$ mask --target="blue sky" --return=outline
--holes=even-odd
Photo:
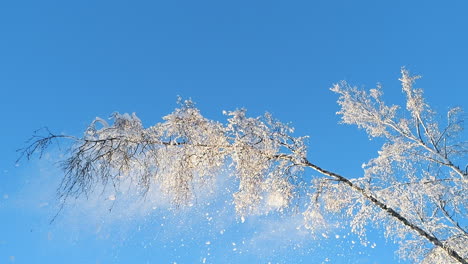
[[[54,148],[41,160],[16,163],[17,152],[36,129],[46,126],[55,132],[79,135],[96,116],[107,117],[113,112],[136,112],[147,126],[154,124],[175,108],[177,95],[192,98],[206,117],[223,120],[222,111],[245,107],[254,117],[268,111],[283,122],[292,122],[297,135],[310,135],[310,159],[324,167],[348,175],[360,175],[362,163],[375,156],[379,145],[354,127],[338,125],[336,97],[328,88],[342,79],[356,85],[371,88],[378,82],[383,84],[387,102],[403,103],[398,80],[400,67],[405,66],[414,73],[423,75],[417,86],[425,89],[425,94],[436,110],[443,112],[450,106],[467,107],[466,75],[468,67],[467,2],[461,1],[310,1],[1,1],[0,6],[0,110],[3,114],[0,142],[0,263],[202,263],[205,258],[208,263],[320,263],[328,258],[330,263],[395,263],[394,245],[386,243],[378,229],[371,231],[371,246],[360,246],[347,229],[329,230],[326,236],[312,237],[295,228],[296,219],[292,216],[255,217],[242,224],[238,222],[222,196],[209,197],[210,205],[203,204],[180,212],[153,209],[150,202],[130,199],[109,211],[109,203],[98,197],[71,205],[53,224],[48,224],[56,209],[54,194],[61,175],[54,162],[60,159],[60,149]]]

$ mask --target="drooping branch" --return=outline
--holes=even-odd
[[[435,236],[430,234],[424,230],[420,227],[412,223],[407,219],[403,216],[380,200],[370,192],[358,186],[351,181],[349,179],[338,174],[324,169],[310,162],[307,159],[303,161],[304,166],[311,168],[322,174],[335,179],[347,185],[354,190],[360,194],[373,204],[382,210],[386,212],[389,216],[398,220],[402,224],[406,226],[418,234],[426,239],[435,246],[442,249],[449,255],[459,262],[464,264],[468,264],[468,260],[466,260],[456,251],[447,245],[446,245]]]
[[[26,141],[26,147],[18,149],[17,151],[19,154],[17,161],[21,160],[22,158],[26,158],[27,160],[31,159],[33,155],[38,154],[40,159],[47,148],[55,141],[59,139],[66,139],[77,140],[77,138],[73,136],[67,135],[61,135],[53,134],[47,127],[43,127],[45,128],[35,130],[32,137]],[[43,131],[46,131],[45,135],[39,133]]]

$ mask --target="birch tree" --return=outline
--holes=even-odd
[[[346,215],[353,232],[365,239],[366,230],[371,224],[380,227],[387,237],[400,243],[400,256],[422,263],[468,263],[467,205],[468,179],[466,156],[468,144],[463,137],[463,115],[460,108],[451,108],[443,119],[433,111],[423,97],[423,90],[414,88],[415,81],[419,78],[402,69],[401,83],[407,106],[389,105],[383,101],[383,91],[380,85],[368,91],[354,87],[343,81],[330,89],[337,94],[342,123],[354,125],[364,130],[370,138],[381,138],[384,142],[377,156],[364,164],[362,175],[342,175],[321,167],[307,157],[307,137],[294,137],[292,127],[276,120],[268,113],[259,117],[249,117],[245,109],[223,112],[228,119],[223,123],[205,118],[190,100],[179,101],[179,108],[163,118],[162,122],[145,128],[137,115],[114,113],[110,124],[103,119],[97,117],[80,137],[55,134],[47,130],[36,133],[21,153],[29,159],[35,153],[42,154],[50,144],[57,140],[71,140],[70,148],[61,165],[65,175],[58,190],[61,201],[86,195],[96,190],[96,186],[106,186],[117,189],[123,180],[131,180],[142,194],[154,191],[165,193],[175,207],[187,205],[195,198],[195,188],[203,188],[220,175],[232,175],[238,182],[238,188],[233,197],[236,212],[242,220],[250,215],[284,211],[292,207],[301,208],[306,227],[312,230],[325,223],[328,214]]]

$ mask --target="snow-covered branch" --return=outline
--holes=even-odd
[[[180,106],[172,113],[164,117],[162,122],[146,128],[135,114],[113,114],[110,123],[97,117],[80,137],[54,134],[47,130],[44,136],[35,134],[27,147],[20,153],[28,159],[35,153],[42,153],[55,140],[68,139],[73,142],[67,157],[61,164],[65,174],[58,193],[63,200],[89,194],[98,186],[109,186],[118,190],[120,182],[132,180],[143,195],[149,191],[159,191],[166,194],[176,207],[187,205],[194,199],[195,188],[204,188],[217,177],[233,175],[238,180],[238,190],[233,194],[234,206],[242,220],[249,215],[284,211],[295,202],[303,201],[294,208],[302,208],[306,227],[311,229],[326,222],[326,213],[342,213],[347,215],[353,231],[365,237],[365,228],[370,224],[382,226],[387,236],[401,243],[402,256],[426,263],[431,263],[429,259],[443,259],[443,263],[468,263],[467,209],[468,177],[465,167],[468,144],[462,139],[463,119],[460,108],[453,108],[447,114],[447,123],[441,120],[425,101],[422,90],[413,87],[418,77],[411,76],[406,69],[402,69],[402,90],[406,97],[406,108],[384,103],[382,86],[366,91],[341,82],[330,89],[339,95],[338,103],[341,107],[342,123],[355,125],[365,130],[370,138],[379,137],[385,141],[377,157],[363,165],[364,173],[362,177],[351,175],[344,176],[320,167],[308,159],[306,137],[296,137],[291,127],[274,119],[270,114],[254,118],[248,117],[245,109],[224,112],[228,119],[223,123],[205,118],[190,100],[179,102]],[[306,169],[313,169],[317,174],[306,174]]]

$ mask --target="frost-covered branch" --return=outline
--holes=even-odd
[[[306,137],[296,137],[291,127],[274,119],[270,114],[254,118],[247,116],[245,108],[225,113],[227,120],[223,123],[204,118],[191,100],[179,102],[180,106],[172,113],[164,117],[162,122],[146,128],[135,114],[112,114],[112,123],[96,117],[81,137],[54,134],[47,130],[44,136],[35,134],[27,147],[20,151],[28,160],[35,153],[42,154],[51,143],[59,139],[67,139],[72,141],[68,156],[61,164],[65,174],[58,193],[63,202],[70,197],[87,195],[98,187],[119,189],[122,182],[132,182],[144,196],[149,191],[163,192],[177,208],[189,204],[196,196],[196,190],[205,188],[218,177],[233,175],[238,183],[238,190],[232,195],[236,211],[242,220],[249,215],[284,211],[292,207],[302,209],[306,227],[310,229],[326,224],[326,214],[341,213],[348,216],[352,231],[364,238],[367,225],[379,225],[384,228],[385,235],[401,243],[402,256],[426,263],[431,263],[428,259],[442,259],[444,263],[467,263],[468,253],[467,217],[468,203],[468,176],[465,168],[468,145],[462,138],[463,120],[460,108],[453,108],[447,114],[447,122],[442,122],[424,100],[422,90],[412,88],[418,77],[412,76],[403,68],[401,81],[406,100],[406,108],[384,103],[382,86],[366,91],[342,82],[330,89],[339,95],[338,102],[343,123],[356,125],[366,131],[371,138],[378,137],[383,139],[384,143],[377,157],[364,164],[364,175],[360,177],[345,176],[323,169],[307,158]],[[305,175],[305,169],[312,169],[320,175]]]
[[[381,86],[368,92],[342,83],[334,86],[332,90],[340,95],[338,102],[342,109],[337,113],[342,115],[342,123],[353,124],[366,130],[371,138],[376,137],[383,138],[385,142],[378,156],[364,165],[365,176],[354,181],[367,191],[372,191],[375,197],[389,207],[395,210],[420,230],[411,228],[440,248],[454,236],[466,236],[465,229],[459,223],[466,223],[467,201],[466,196],[468,175],[456,163],[466,161],[467,141],[459,141],[463,127],[463,121],[460,108],[454,108],[448,111],[445,128],[439,129],[444,125],[437,118],[435,113],[424,100],[422,90],[413,88],[414,83],[419,77],[411,76],[406,69],[402,69],[402,89],[406,97],[406,111],[412,118],[408,119],[398,106],[387,106],[382,99],[383,94]],[[406,232],[396,226],[386,232],[391,236],[403,236]],[[420,258],[421,254],[414,254],[416,239],[409,250],[408,257]],[[461,260],[448,250],[443,250],[459,261]],[[467,252],[463,250],[461,256],[466,258]],[[359,227],[363,220],[355,222]],[[393,225],[387,224],[387,229]],[[425,241],[420,241],[420,247]],[[402,224],[404,221],[397,217]]]
[[[333,172],[331,172],[321,168],[320,167],[305,160],[304,165],[313,169],[319,172],[324,175],[328,176],[337,180],[347,185],[354,190],[371,202],[371,203],[379,208],[385,212],[390,216],[396,219],[413,231],[422,237],[426,239],[436,246],[441,248],[446,251],[448,255],[449,255],[461,263],[468,263],[460,254],[449,246],[444,244],[440,239],[435,236],[436,235],[431,234],[412,222],[389,206],[378,198],[373,194],[367,190],[360,187],[347,178]]]

